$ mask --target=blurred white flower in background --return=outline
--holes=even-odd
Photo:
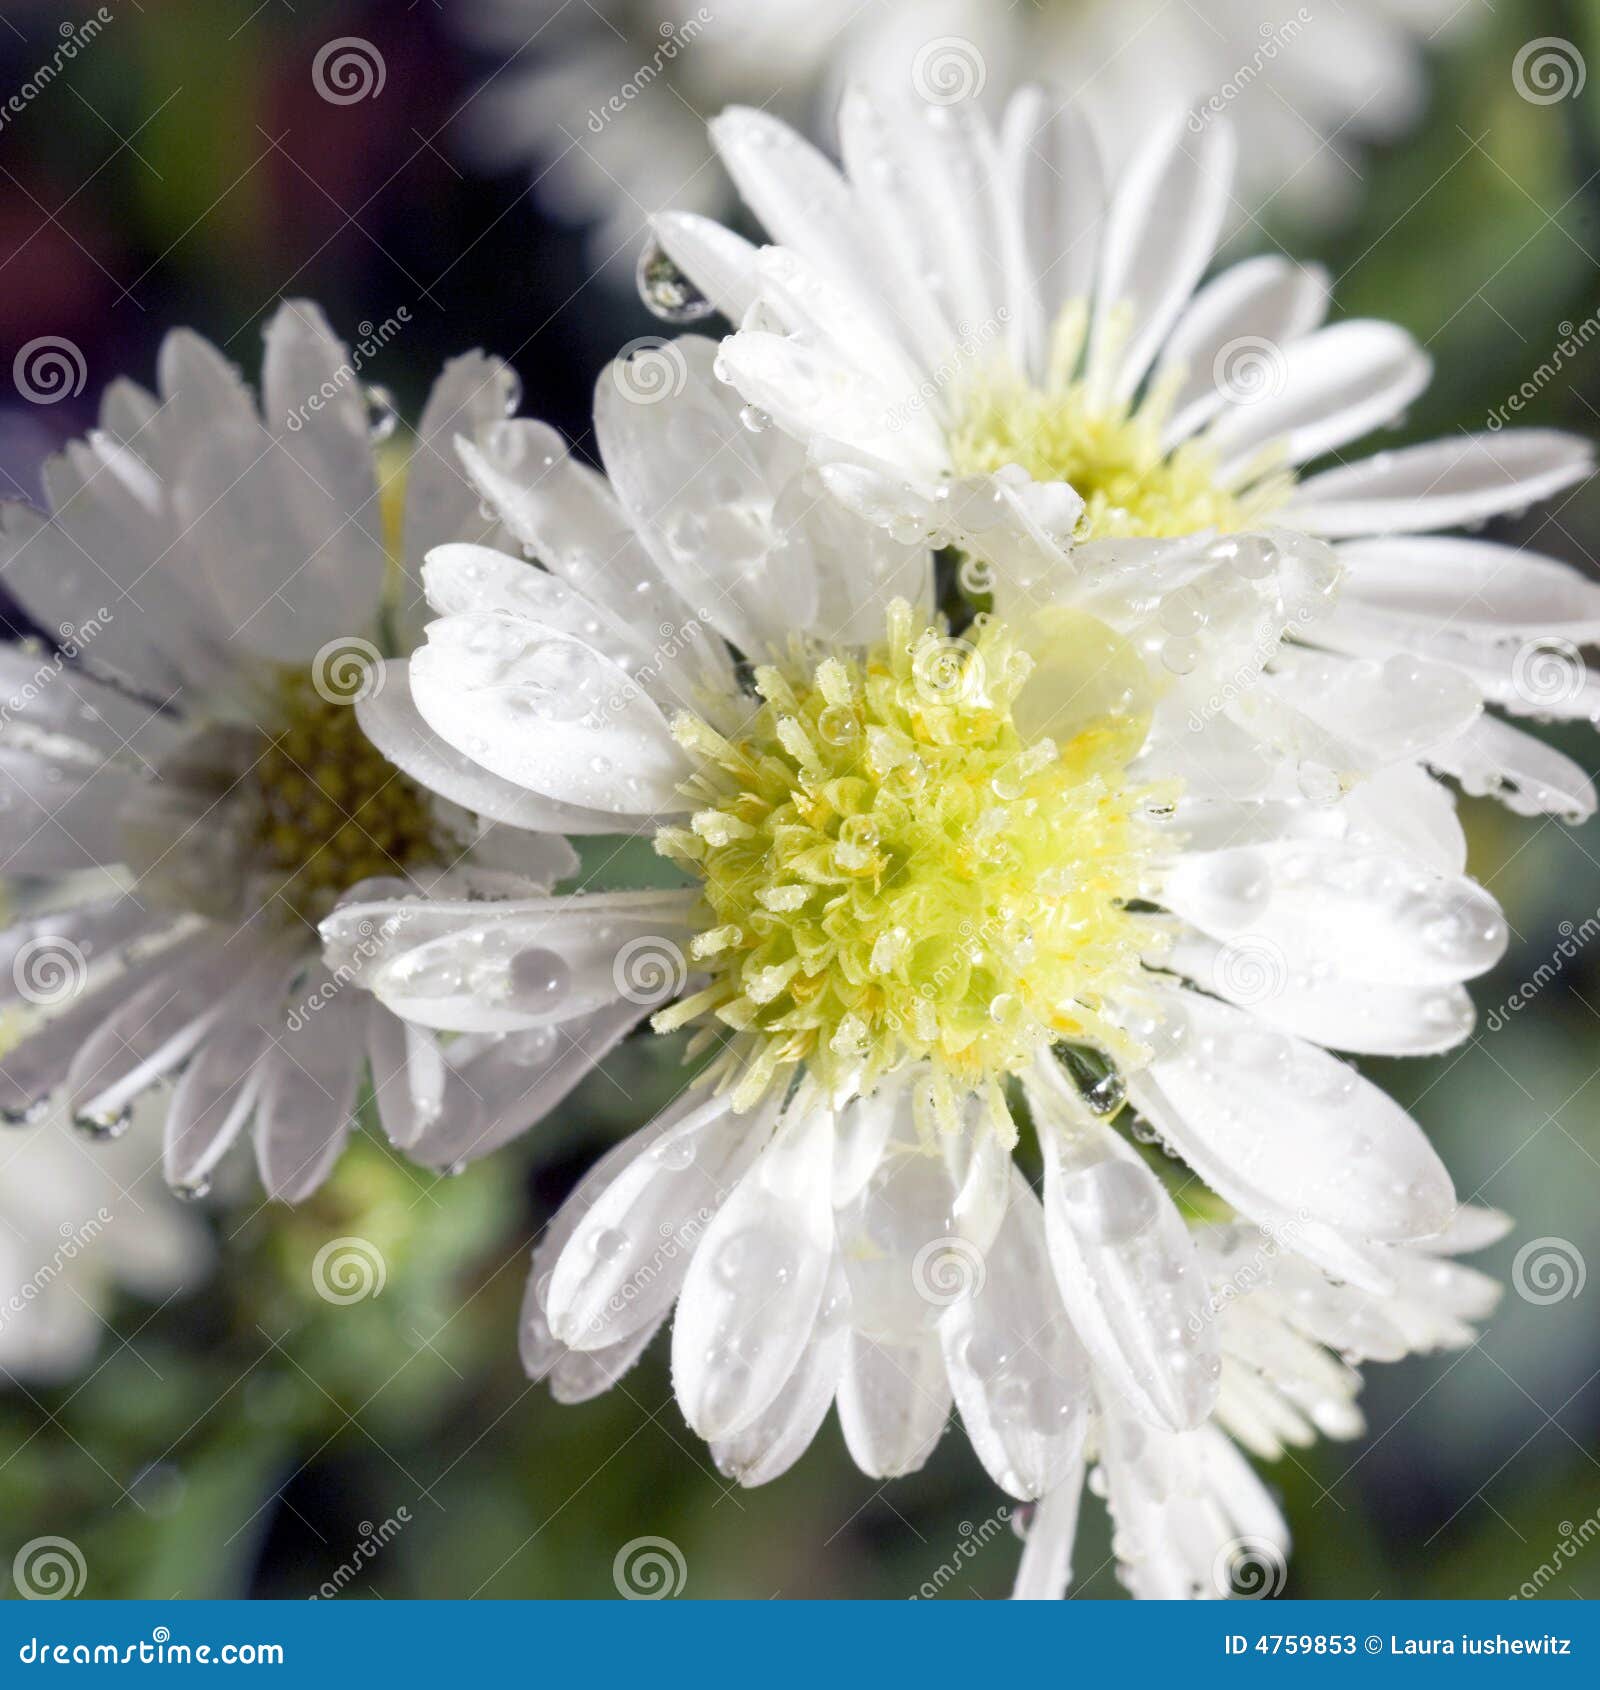
[[[637,250],[649,215],[669,205],[716,214],[731,197],[706,145],[704,121],[729,103],[751,103],[815,136],[832,134],[834,109],[845,86],[856,80],[938,101],[1005,90],[1021,79],[1050,81],[1094,114],[1115,165],[1129,156],[1153,113],[1189,107],[1199,128],[1225,110],[1243,133],[1245,164],[1234,221],[1269,210],[1320,222],[1338,217],[1360,189],[1360,148],[1405,134],[1427,98],[1426,53],[1471,15],[1454,0],[1348,0],[1337,8],[1247,0],[1211,0],[1203,7],[1152,0],[1038,0],[1007,6],[976,0],[723,0],[707,6],[604,0],[578,7],[553,0],[467,0],[461,11],[468,36],[498,61],[464,115],[467,149],[491,166],[530,163],[540,201],[560,217],[595,225],[593,255],[597,265]]]
[[[303,1199],[328,1176],[348,1137],[368,1074],[389,1136],[410,1146],[443,1116],[526,1125],[566,1072],[549,1046],[461,1045],[446,1062],[432,1037],[404,1027],[359,989],[359,965],[337,980],[320,967],[314,925],[351,886],[545,889],[577,864],[563,840],[513,837],[405,780],[363,734],[354,706],[381,681],[380,654],[406,651],[417,636],[422,606],[414,572],[428,546],[489,531],[448,440],[516,407],[515,372],[479,352],[452,360],[433,386],[410,457],[397,463],[383,448],[397,424],[392,404],[358,372],[404,325],[405,309],[347,348],[312,303],[289,301],[269,319],[260,402],[219,350],[190,330],[169,333],[158,356],[158,394],[120,378],[103,393],[98,427],[45,463],[46,511],[21,502],[0,503],[0,567],[8,593],[57,644],[0,643],[0,872],[43,880],[28,920],[0,935],[0,997],[40,1011],[0,1067],[0,1114],[26,1123],[57,1100],[89,1134],[118,1137],[141,1096],[172,1080],[164,1121],[166,1176],[176,1188],[202,1193],[223,1156],[252,1127],[262,1181],[273,1198]]]
[[[108,1331],[116,1295],[127,1291],[151,1303],[197,1288],[209,1273],[213,1257],[209,1234],[198,1213],[185,1207],[165,1188],[154,1137],[137,1132],[112,1145],[87,1142],[58,1111],[27,1129],[0,1131],[0,1386],[56,1383],[73,1377],[92,1361]]]

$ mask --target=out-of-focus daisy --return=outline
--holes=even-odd
[[[1267,1463],[1313,1443],[1318,1434],[1344,1440],[1360,1436],[1365,1424],[1354,1400],[1362,1384],[1357,1364],[1468,1346],[1499,1299],[1499,1286],[1486,1275],[1451,1258],[1495,1242],[1511,1223],[1493,1211],[1463,1206],[1448,1231],[1418,1248],[1386,1248],[1385,1271],[1396,1289],[1384,1298],[1329,1279],[1293,1252],[1293,1239],[1235,1225],[1202,1227],[1197,1236],[1210,1290],[1206,1313],[1218,1326],[1222,1356],[1221,1388],[1214,1424],[1178,1432],[1151,1428],[1116,1402],[1102,1403],[1089,1433],[1088,1484],[1110,1510],[1119,1575],[1135,1595],[1165,1599],[1279,1594],[1286,1578],[1290,1531],[1275,1502],[1236,1444]],[[1084,1469],[1041,1501],[1029,1520],[1015,1594],[1026,1599],[1060,1598],[1070,1585]]]
[[[843,174],[793,131],[757,110],[730,111],[712,125],[722,158],[777,246],[760,250],[691,215],[659,220],[669,250],[740,327],[723,345],[717,368],[754,407],[803,444],[824,483],[847,505],[905,536],[928,535],[997,566],[996,609],[1051,595],[1065,574],[1093,572],[1102,554],[1071,546],[1118,536],[1170,537],[1280,525],[1334,541],[1342,580],[1339,606],[1303,636],[1329,652],[1376,660],[1411,657],[1450,667],[1509,713],[1582,718],[1600,711],[1598,684],[1560,654],[1600,633],[1600,589],[1564,564],[1503,545],[1439,532],[1520,509],[1574,484],[1593,467],[1586,441],[1550,430],[1487,431],[1346,459],[1350,445],[1398,417],[1429,381],[1430,361],[1405,331],[1383,321],[1345,320],[1326,327],[1327,278],[1275,255],[1243,261],[1201,285],[1229,199],[1234,143],[1220,123],[1194,135],[1181,115],[1155,126],[1125,173],[1104,177],[1092,126],[1057,96],[1032,88],[1014,96],[997,131],[970,102],[943,107],[850,94],[840,111]],[[1498,787],[1522,810],[1589,814],[1594,794],[1581,770],[1501,720],[1486,715],[1431,758],[1473,790]],[[1333,453],[1336,465],[1306,476],[1303,466]]]
[[[576,8],[544,0],[474,0],[464,11],[466,32],[499,60],[465,114],[472,150],[489,163],[532,162],[538,195],[560,216],[595,224],[594,251],[599,262],[636,253],[648,214],[674,206],[717,215],[727,210],[727,188],[711,161],[704,120],[732,103],[754,104],[817,137],[829,127],[842,89],[857,79],[937,101],[1000,91],[1026,75],[1057,81],[1093,112],[1111,158],[1124,161],[1142,139],[1150,115],[1177,107],[1192,111],[1197,128],[1225,111],[1248,142],[1237,218],[1287,206],[1301,219],[1326,219],[1350,202],[1361,186],[1356,150],[1362,142],[1392,139],[1410,127],[1426,98],[1425,51],[1461,13],[1451,0],[1364,0],[1332,9],[1265,6],[1261,0],[1219,0],[1202,12],[1149,0],[1058,0],[1006,8],[969,0],[746,0],[674,11],[623,0]]]
[[[114,1295],[122,1289],[154,1302],[199,1285],[211,1262],[211,1247],[202,1223],[165,1189],[146,1143],[127,1142],[105,1147],[84,1143],[59,1114],[31,1130],[0,1135],[0,1383],[51,1383],[74,1376],[91,1361],[105,1333]]]
[[[194,1192],[249,1123],[268,1193],[291,1200],[314,1190],[338,1157],[369,1067],[385,1127],[402,1146],[419,1142],[445,1111],[524,1126],[567,1071],[541,1041],[491,1041],[450,1054],[321,966],[314,923],[360,884],[530,890],[548,886],[576,861],[560,840],[494,829],[401,776],[365,738],[351,704],[378,681],[379,652],[407,649],[419,623],[415,571],[428,545],[489,528],[447,442],[515,406],[513,372],[479,353],[453,361],[433,387],[407,471],[380,468],[376,449],[395,419],[313,305],[286,303],[267,325],[262,408],[217,349],[185,330],[163,342],[156,394],[120,379],[105,392],[99,427],[45,466],[49,512],[6,504],[0,562],[6,588],[57,645],[19,644],[0,649],[0,871],[61,880],[58,895],[5,935],[0,993],[45,1011],[42,1022],[0,1061],[0,1108],[30,1120],[56,1095],[89,1132],[116,1135],[142,1093],[179,1072],[165,1116],[165,1172],[175,1186]],[[106,871],[85,890],[83,870]]]
[[[363,706],[373,736],[419,781],[448,766],[647,831],[684,878],[679,889],[480,901],[384,899],[340,908],[322,924],[333,969],[378,935],[363,980],[396,1014],[468,1035],[541,1026],[621,999],[654,1007],[657,1029],[694,1028],[704,1082],[596,1166],[540,1241],[526,1303],[525,1356],[567,1398],[600,1391],[630,1365],[675,1305],[674,1382],[686,1418],[747,1483],[783,1470],[836,1398],[853,1452],[869,1473],[904,1473],[926,1459],[955,1397],[980,1458],[1014,1496],[1044,1496],[1075,1469],[1096,1399],[1170,1430],[1200,1426],[1215,1407],[1223,1365],[1199,1250],[1168,1189],[1185,1162],[1242,1218],[1293,1236],[1306,1260],[1378,1295],[1394,1289],[1388,1247],[1441,1233],[1456,1208],[1448,1176],[1410,1116],[1326,1049],[1396,1053],[1445,1049],[1471,1028],[1464,981],[1500,954],[1506,931],[1492,899],[1468,878],[1450,797],[1419,765],[1423,749],[1478,717],[1479,694],[1453,671],[1414,660],[1347,663],[1334,678],[1296,664],[1285,633],[1326,619],[1337,570],[1327,545],[1296,533],[1107,542],[1077,601],[954,631],[933,611],[930,557],[809,489],[799,448],[775,428],[750,426],[707,341],[686,339],[651,353],[654,382],[623,361],[600,378],[594,423],[609,482],[575,463],[535,424],[504,422],[463,448],[481,490],[537,565],[468,545],[436,549],[424,573],[436,620],[408,672]],[[1012,1165],[1021,1119],[1042,1156],[1043,1202]],[[1131,1099],[1145,1144],[1119,1131]]]

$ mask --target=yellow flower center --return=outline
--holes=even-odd
[[[974,1089],[987,1095],[991,1116],[1009,1130],[1001,1086],[1042,1046],[1064,1039],[1124,1052],[1130,1042],[1106,1016],[1110,998],[1136,990],[1141,955],[1160,937],[1150,916],[1134,910],[1154,834],[1145,812],[1156,796],[1125,778],[1149,723],[1145,669],[1129,646],[1091,617],[1052,611],[1029,651],[1002,623],[981,616],[962,639],[917,623],[908,605],[890,607],[886,640],[863,653],[817,660],[797,646],[788,662],[755,671],[761,703],[736,740],[694,717],[679,718],[674,731],[701,764],[688,795],[696,808],[688,825],[661,828],[655,848],[700,879],[702,927],[690,950],[711,983],[655,1018],[658,1030],[699,1022],[699,1045],[725,1046],[711,1071],[745,1108],[799,1067],[834,1098],[870,1090],[883,1075],[915,1060],[931,1063],[931,1104],[943,1125],[959,1124],[959,1098]]]
[[[351,702],[320,692],[309,674],[291,673],[281,683],[272,731],[249,774],[245,796],[252,809],[249,829],[258,871],[266,879],[265,894],[309,922],[322,917],[342,891],[371,876],[398,876],[440,857],[441,842],[431,806],[421,788],[398,771],[364,735]]]
[[[1138,404],[1117,400],[1098,371],[1111,357],[1091,358],[1089,371],[1080,374],[1088,313],[1082,303],[1067,306],[1054,328],[1049,377],[1037,388],[1007,363],[988,368],[967,385],[958,407],[960,420],[949,438],[955,474],[991,473],[1016,463],[1036,481],[1067,481],[1086,502],[1078,537],[1173,537],[1209,529],[1233,533],[1257,526],[1286,500],[1294,483],[1287,472],[1267,468],[1242,485],[1220,486],[1217,453],[1202,439],[1189,438],[1168,451],[1162,443],[1181,373],[1152,385]],[[1121,344],[1113,329],[1102,340],[1107,350]]]

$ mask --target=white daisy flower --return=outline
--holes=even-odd
[[[1510,1221],[1494,1211],[1463,1206],[1448,1231],[1418,1247],[1381,1247],[1385,1271],[1395,1290],[1381,1299],[1351,1284],[1335,1283],[1292,1251],[1292,1239],[1237,1225],[1207,1226],[1196,1233],[1211,1292],[1205,1316],[1218,1326],[1222,1358],[1221,1386],[1214,1423],[1178,1433],[1154,1428],[1114,1404],[1103,1404],[1091,1428],[1088,1484],[1111,1511],[1119,1576],[1135,1595],[1162,1598],[1225,1597],[1235,1588],[1257,1597],[1282,1591],[1289,1547],[1289,1526],[1236,1444],[1269,1463],[1323,1435],[1338,1439],[1358,1438],[1366,1428],[1354,1400],[1362,1385],[1356,1364],[1469,1346],[1500,1296],[1496,1281],[1450,1258],[1488,1246],[1508,1230]],[[1079,1470],[1040,1503],[1029,1521],[1014,1595],[1035,1599],[1061,1598],[1069,1587],[1084,1472]]]
[[[1059,81],[1090,109],[1113,162],[1129,158],[1153,113],[1191,109],[1197,129],[1225,111],[1247,142],[1239,216],[1288,208],[1300,220],[1326,221],[1349,207],[1361,182],[1349,154],[1364,142],[1393,140],[1413,126],[1426,97],[1425,47],[1462,19],[1456,0],[1361,0],[1332,9],[1268,7],[1259,0],[1217,0],[1202,13],[1152,0],[1059,0],[1010,8],[969,0],[738,0],[665,14],[659,6],[616,0],[575,9],[552,0],[472,0],[462,11],[463,31],[498,59],[464,115],[472,151],[496,166],[533,162],[540,201],[561,218],[592,224],[597,261],[636,252],[645,215],[674,206],[716,216],[729,210],[728,188],[714,167],[703,120],[730,104],[755,104],[815,137],[825,131],[843,89],[854,79],[937,100],[1004,89],[1027,75]]]
[[[1380,1296],[1394,1290],[1387,1248],[1441,1233],[1456,1209],[1449,1177],[1410,1116],[1328,1050],[1395,1053],[1445,1049],[1471,1029],[1465,980],[1496,960],[1507,934],[1493,900],[1467,877],[1452,802],[1419,759],[1481,713],[1478,691],[1452,671],[1414,659],[1347,663],[1331,678],[1284,636],[1327,619],[1338,573],[1330,547],[1297,533],[1114,542],[1078,595],[1013,625],[982,615],[958,635],[934,613],[931,559],[810,490],[800,449],[776,429],[751,429],[735,392],[712,378],[713,344],[689,338],[654,353],[651,383],[628,361],[600,377],[594,423],[609,481],[576,463],[536,424],[503,422],[461,448],[479,486],[536,565],[466,545],[431,552],[424,581],[438,616],[408,673],[362,706],[374,738],[418,781],[442,780],[469,806],[580,806],[615,832],[645,831],[684,877],[680,888],[472,902],[378,900],[341,907],[322,924],[335,970],[377,934],[362,980],[398,1015],[466,1035],[544,1027],[620,1004],[693,1032],[703,1083],[595,1166],[539,1243],[525,1311],[524,1356],[568,1400],[603,1389],[631,1364],[674,1307],[673,1378],[685,1416],[744,1483],[772,1477],[798,1455],[835,1398],[851,1449],[869,1474],[901,1474],[926,1459],[955,1400],[984,1465],[1015,1497],[1045,1496],[1075,1470],[1095,1401],[1172,1430],[1201,1426],[1216,1406],[1222,1362],[1202,1261],[1167,1185],[1184,1162],[1242,1218],[1293,1237],[1308,1261]],[[1043,1174],[1043,1202],[1013,1164],[1020,1102]],[[1150,1149],[1116,1124],[1130,1099]]]
[[[378,465],[377,442],[394,420],[313,305],[286,303],[267,326],[262,409],[215,347],[183,330],[163,342],[155,395],[123,380],[106,390],[99,428],[46,464],[47,514],[20,503],[4,506],[0,564],[7,589],[60,648],[21,643],[0,648],[0,870],[61,880],[56,898],[5,937],[4,994],[48,1011],[0,1067],[0,1105],[12,1119],[29,1120],[55,1095],[88,1131],[114,1136],[143,1092],[181,1070],[165,1118],[166,1176],[192,1194],[252,1121],[261,1176],[272,1197],[300,1199],[325,1179],[344,1142],[369,1062],[384,1125],[402,1146],[421,1138],[446,1107],[524,1126],[554,1069],[537,1041],[511,1055],[496,1042],[443,1059],[437,1045],[322,968],[314,923],[354,886],[370,883],[545,888],[576,862],[560,840],[527,835],[521,848],[399,775],[364,737],[351,702],[382,680],[373,659],[410,644],[418,623],[414,570],[429,545],[490,528],[446,441],[516,404],[513,372],[478,353],[453,361],[434,387],[404,481]],[[108,871],[86,893],[82,870]]]
[[[132,1141],[105,1147],[85,1144],[59,1115],[30,1131],[0,1137],[0,1383],[55,1383],[75,1376],[90,1363],[106,1335],[113,1297],[125,1290],[155,1303],[199,1285],[211,1265],[211,1246],[197,1215],[185,1210],[165,1188],[146,1150]]]
[[[1234,142],[1221,124],[1194,135],[1180,115],[1156,127],[1124,174],[1104,177],[1092,129],[1076,110],[1033,88],[1015,95],[997,132],[971,104],[934,107],[849,94],[840,113],[843,174],[789,128],[756,110],[729,111],[712,125],[723,160],[777,246],[760,250],[690,214],[657,220],[671,255],[740,327],[723,345],[717,369],[753,407],[803,444],[826,486],[848,506],[904,536],[926,535],[1001,567],[996,608],[1057,587],[1049,578],[1094,567],[1098,553],[1069,551],[1083,541],[1284,526],[1334,542],[1342,577],[1340,606],[1305,637],[1332,652],[1381,659],[1407,654],[1451,667],[1509,713],[1583,719],[1600,711],[1598,684],[1568,652],[1600,634],[1600,589],[1561,563],[1502,544],[1439,532],[1523,508],[1584,478],[1593,464],[1587,442],[1552,430],[1485,431],[1343,461],[1351,444],[1398,417],[1429,381],[1430,361],[1404,330],[1376,320],[1324,324],[1327,277],[1275,255],[1242,261],[1200,286],[1229,202]],[[1433,760],[1476,792],[1498,786],[1521,810],[1589,814],[1594,796],[1579,769],[1496,717],[1485,716]],[[1333,453],[1342,461],[1306,477],[1301,466]]]

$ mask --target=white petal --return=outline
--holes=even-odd
[[[421,716],[443,739],[497,776],[568,804],[617,812],[669,812],[684,805],[677,788],[692,770],[658,706],[640,691],[630,675],[583,642],[525,619],[478,615],[448,618],[430,625],[428,644],[413,654],[410,670],[412,697]]]
[[[1486,713],[1452,742],[1432,748],[1428,759],[1435,767],[1458,778],[1468,794],[1493,794],[1521,815],[1557,814],[1571,825],[1579,825],[1596,813],[1596,793],[1590,776],[1577,763],[1539,739]]]
[[[687,1422],[708,1441],[725,1439],[748,1425],[772,1403],[803,1351],[823,1292],[833,1246],[833,1217],[829,1196],[834,1122],[825,1110],[789,1116],[714,1218],[691,1262],[673,1327],[672,1364],[675,1392]]]
[[[1446,1225],[1456,1206],[1449,1176],[1416,1122],[1386,1094],[1316,1046],[1262,1029],[1246,1013],[1196,994],[1163,990],[1159,994],[1166,1023],[1163,1036],[1178,1047],[1129,1080],[1129,1095],[1154,1127],[1215,1191],[1266,1226],[1285,1213],[1294,1247],[1310,1254],[1312,1233],[1319,1224],[1355,1240],[1428,1237]]]
[[[403,899],[341,905],[321,925],[327,965],[371,991],[402,1016],[446,1031],[507,1032],[569,1020],[627,998],[643,1014],[675,996],[687,977],[689,892],[558,895],[514,900]]]
[[[975,1294],[955,1302],[943,1315],[938,1328],[949,1378],[969,1439],[995,1483],[1025,1500],[1042,1497],[1081,1473],[1082,1449],[1091,1399],[1089,1359],[1073,1329],[1052,1273],[1041,1206],[1020,1171],[1012,1170],[1010,1207],[1000,1230],[984,1257],[982,1277]]]
[[[714,627],[750,656],[784,651],[790,632],[811,622],[817,605],[817,581],[810,571],[770,568],[782,539],[774,521],[776,496],[803,465],[785,440],[782,454],[742,424],[740,395],[714,378],[715,343],[703,337],[685,335],[671,345],[688,372],[682,385],[644,403],[610,370],[603,372],[595,390],[594,423],[601,454],[618,497],[670,583],[687,603],[703,608]]]
[[[492,1152],[538,1124],[605,1059],[644,1014],[639,1005],[625,999],[569,1021],[504,1035],[493,1048],[472,1060],[452,1063],[452,1073],[473,1100],[470,1106],[444,1108],[407,1151],[416,1162],[443,1170],[455,1170]]]
[[[1091,1115],[1046,1058],[1028,1084],[1045,1160],[1045,1223],[1050,1259],[1069,1317],[1097,1365],[1118,1392],[1154,1423],[1180,1428],[1200,1424],[1214,1405],[1219,1367],[1215,1329],[1204,1317],[1206,1289],[1192,1238],[1159,1180],[1115,1132]]]
[[[627,1337],[644,1324],[654,1324],[675,1299],[692,1254],[731,1187],[741,1178],[771,1131],[772,1112],[743,1117],[732,1112],[726,1099],[691,1091],[671,1113],[675,1118],[651,1149],[628,1166],[592,1203],[555,1265],[546,1301],[546,1314],[555,1338],[578,1350],[603,1349]]]
[[[1214,252],[1228,201],[1235,151],[1231,133],[1221,124],[1209,126],[1196,138],[1180,113],[1153,129],[1113,192],[1102,242],[1090,365],[1114,356],[1115,363],[1105,370],[1115,397],[1126,400],[1133,393]],[[1114,322],[1127,339],[1114,344],[1105,338]]]
[[[1283,349],[1319,325],[1327,309],[1329,278],[1320,267],[1302,267],[1274,254],[1250,259],[1224,270],[1195,294],[1166,341],[1151,381],[1155,386],[1180,369],[1185,374],[1173,400],[1173,413],[1162,439],[1167,450],[1186,438],[1231,400],[1274,386],[1281,375]]]
[[[1027,1528],[1024,1547],[1012,1595],[1017,1600],[1063,1600],[1071,1584],[1072,1562],[1083,1484],[1083,1466],[1080,1460],[1057,1488],[1040,1501]]]
[[[838,1387],[837,1406],[845,1442],[857,1466],[871,1478],[896,1478],[919,1470],[930,1457],[946,1427],[953,1401],[938,1337],[931,1333],[909,1343],[880,1343],[852,1330]]]
[[[1392,451],[1325,472],[1301,483],[1284,512],[1285,519],[1313,533],[1340,536],[1450,528],[1530,505],[1589,475],[1593,466],[1590,446],[1580,438],[1546,430],[1527,430],[1510,433],[1459,436]]]
[[[660,243],[676,265],[693,280],[707,299],[731,322],[738,323],[756,300],[758,286],[755,269],[756,247],[714,220],[693,213],[668,211],[655,215],[650,223]]]
[[[428,726],[412,700],[409,663],[391,659],[374,669],[374,685],[355,705],[360,723],[368,738],[401,770],[438,795],[496,823],[537,832],[592,833],[631,832],[643,826],[643,818],[563,804],[493,775],[446,742]]]
[[[836,1259],[810,1339],[795,1368],[769,1407],[743,1430],[711,1446],[718,1469],[748,1488],[771,1482],[789,1469],[810,1446],[834,1398],[843,1365],[850,1329],[846,1318],[849,1298],[842,1271]]]
[[[1236,940],[1241,953],[1253,946],[1265,966],[1283,978],[1303,971],[1415,987],[1447,986],[1486,971],[1503,954],[1509,934],[1495,900],[1473,880],[1429,874],[1390,856],[1338,842],[1299,840],[1187,855],[1170,871],[1162,894],[1165,905],[1211,937]]]
[[[1423,987],[1391,984],[1380,979],[1318,979],[1288,965],[1283,953],[1248,934],[1224,944],[1194,936],[1183,936],[1164,957],[1164,964],[1187,977],[1203,990],[1246,1009],[1269,1026],[1335,1050],[1374,1055],[1424,1055],[1448,1049],[1470,1036],[1476,1016],[1470,996],[1461,986]]]
[[[1284,461],[1295,465],[1334,450],[1392,420],[1429,384],[1432,363],[1403,329],[1380,321],[1347,320],[1296,341],[1281,350],[1268,393],[1250,394],[1227,406],[1204,437],[1219,454],[1218,479],[1226,486],[1239,477],[1265,445],[1281,446]]]
[[[1336,547],[1343,574],[1341,598],[1434,633],[1445,628],[1469,634],[1534,637],[1559,635],[1584,644],[1600,637],[1600,587],[1570,566],[1509,545],[1450,536],[1351,541]]]
[[[481,514],[481,496],[460,463],[454,445],[456,435],[474,436],[480,427],[504,418],[515,406],[518,388],[516,373],[500,360],[477,351],[449,360],[435,382],[418,423],[415,443],[405,473],[403,540],[408,583],[400,612],[405,650],[416,643],[424,620],[421,584],[422,563],[431,548],[451,541],[484,539],[496,524]]]
[[[257,1167],[270,1198],[297,1203],[315,1191],[329,1175],[352,1127],[358,1082],[365,1063],[364,1021],[370,1006],[359,993],[340,992],[332,976],[319,964],[309,969],[300,987],[306,1001],[322,999],[321,1006],[298,1032],[285,1031],[263,1060],[256,1130]]]

